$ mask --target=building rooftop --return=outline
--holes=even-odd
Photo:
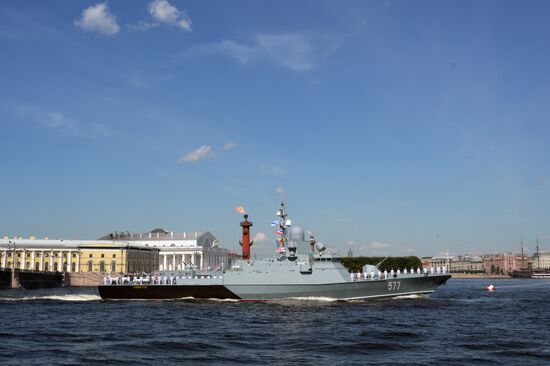
[[[210,233],[206,231],[198,232],[181,232],[177,233],[172,231],[167,231],[161,228],[157,228],[145,233],[136,233],[127,231],[119,232],[115,231],[99,238],[99,240],[127,240],[131,241],[144,240],[172,240],[176,239],[181,240],[196,240]]]

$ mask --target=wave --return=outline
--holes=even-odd
[[[308,296],[304,297],[293,297],[285,298],[289,300],[308,301],[326,302],[330,302],[339,301],[340,299],[329,297]]]
[[[64,295],[55,295],[37,296],[15,297],[8,297],[0,298],[0,301],[38,301],[42,300],[63,301],[71,301],[75,302],[82,301],[96,301],[101,300],[101,297],[97,295],[85,294],[68,294]]]
[[[419,294],[411,294],[409,295],[401,295],[393,297],[392,299],[398,300],[403,299],[425,299],[429,297],[427,295]]]

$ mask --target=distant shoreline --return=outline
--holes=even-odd
[[[509,279],[512,278],[508,275],[488,274],[475,274],[455,273],[450,273],[452,274],[452,278],[469,279]]]

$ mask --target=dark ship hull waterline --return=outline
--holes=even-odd
[[[179,299],[186,298],[209,299],[229,299],[259,301],[282,299],[312,299],[321,298],[347,300],[362,300],[420,294],[429,294],[435,291],[439,286],[447,281],[451,276],[447,274],[442,275],[398,277],[394,279],[372,280],[311,285],[291,284],[250,285],[191,284],[161,285],[136,285],[132,284],[114,285],[99,285],[100,296],[104,299]]]
[[[253,301],[262,301],[284,299],[314,299],[363,300],[421,294],[430,294],[451,277],[444,268],[417,270],[380,271],[377,266],[366,265],[361,272],[351,273],[344,267],[338,255],[327,253],[325,245],[315,242],[312,236],[306,241],[303,229],[293,226],[287,218],[283,203],[278,213],[278,222],[279,246],[276,257],[256,260],[250,258],[250,228],[253,224],[246,219],[241,224],[243,231],[242,248],[244,257],[230,269],[214,271],[200,271],[195,267],[180,271],[167,271],[148,276],[125,276],[107,279],[105,284],[98,286],[98,291],[102,299],[177,299],[186,298],[209,299],[229,299]]]

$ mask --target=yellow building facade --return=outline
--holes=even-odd
[[[135,247],[114,242],[87,241],[73,240],[51,240],[47,239],[37,240],[33,238],[25,239],[21,238],[11,239],[0,239],[0,267],[8,269],[12,268],[39,271],[54,272],[63,272],[128,273],[151,272],[158,270],[159,256],[159,250],[155,248],[147,248]]]

